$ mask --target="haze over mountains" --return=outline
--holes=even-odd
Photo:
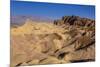
[[[24,24],[27,19],[29,19],[33,21],[40,22],[53,22],[53,19],[51,19],[47,17],[35,16],[27,16],[19,15],[17,16],[11,16],[11,25],[20,25]]]

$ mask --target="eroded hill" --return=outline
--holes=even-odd
[[[24,25],[13,28],[11,28],[11,67],[19,66],[24,65],[29,65],[46,64],[55,64],[62,63],[60,64],[67,63],[79,62],[90,61],[94,61],[95,59],[95,21],[90,19],[82,18],[75,16],[66,16],[61,19],[56,21],[55,20],[53,25],[53,23],[48,23],[40,22],[38,23],[30,20],[26,21]]]

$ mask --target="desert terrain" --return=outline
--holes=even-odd
[[[11,67],[24,66],[30,65],[29,66],[33,65],[50,64],[60,64],[69,63],[84,62],[95,61],[95,20],[86,18],[82,18],[78,16],[64,16],[60,19],[56,20],[55,19],[53,23],[45,22],[39,22],[33,21],[29,19],[26,20],[24,24],[20,25],[16,25],[11,27],[11,64],[10,62]]]

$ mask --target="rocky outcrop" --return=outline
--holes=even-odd
[[[95,26],[95,21],[91,19],[85,18],[81,18],[78,16],[63,16],[61,20],[56,20],[55,19],[54,24],[59,25],[65,24],[68,25],[81,26],[89,26],[87,27]]]
[[[57,51],[55,55],[58,57],[63,54],[63,57],[66,57],[66,55],[71,57],[70,60],[70,62],[74,62],[93,61],[95,60],[95,21],[91,19],[85,18],[81,18],[78,16],[63,16],[65,17],[61,17],[63,18],[59,20],[55,20],[54,23],[54,24],[66,29],[70,31],[68,31],[63,34],[69,34],[71,36],[70,40],[65,42],[65,45],[61,49]]]

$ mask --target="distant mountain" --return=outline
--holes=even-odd
[[[35,16],[11,16],[11,25],[17,25],[15,24],[20,25],[24,24],[27,19],[29,19],[33,21],[40,22],[53,22],[53,20],[49,18],[45,17]]]

